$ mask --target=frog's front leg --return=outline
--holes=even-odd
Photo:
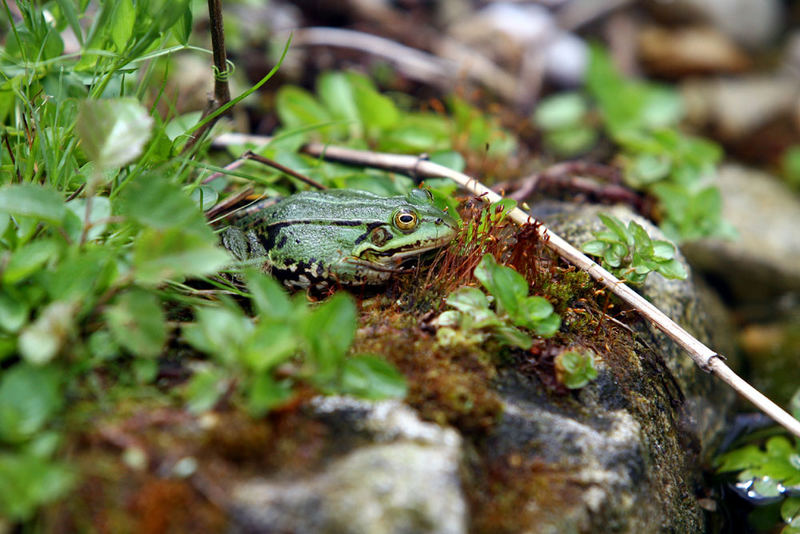
[[[259,239],[257,233],[253,230],[246,231],[246,233],[239,228],[231,226],[225,229],[222,233],[222,244],[232,255],[237,261],[248,264],[256,264],[265,271],[269,272],[270,268],[268,253]]]

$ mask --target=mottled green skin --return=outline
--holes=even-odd
[[[223,234],[223,243],[239,260],[256,262],[290,287],[322,289],[331,285],[355,286],[382,284],[402,270],[405,262],[429,250],[443,246],[453,239],[457,226],[456,221],[434,205],[428,193],[422,190],[415,190],[405,196],[383,197],[362,191],[350,190],[328,190],[298,193],[241,220]],[[394,222],[398,210],[417,213],[417,224],[413,229],[402,230]]]

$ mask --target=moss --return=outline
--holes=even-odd
[[[434,336],[423,331],[413,318],[398,314],[384,314],[375,310],[366,312],[373,317],[368,321],[369,325],[359,330],[354,347],[357,352],[368,352],[380,354],[395,365],[408,379],[407,403],[419,411],[423,418],[441,424],[453,425],[466,433],[484,432],[496,422],[501,410],[500,399],[490,386],[496,371],[489,355],[478,348],[446,349],[438,346]]]

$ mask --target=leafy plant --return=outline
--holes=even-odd
[[[630,221],[627,226],[614,216],[598,214],[606,229],[594,233],[596,239],[583,244],[582,251],[602,259],[602,265],[616,276],[633,284],[642,284],[650,272],[657,272],[666,278],[684,279],[688,276],[685,268],[675,257],[675,246],[668,241],[651,239],[645,229],[635,221]]]
[[[618,156],[627,183],[633,188],[652,194],[661,202],[661,228],[672,240],[681,241],[716,235],[727,237],[735,235],[731,225],[722,219],[718,188],[709,183],[722,154],[721,148],[709,140],[684,134],[676,128],[684,113],[680,96],[672,89],[648,82],[626,79],[616,70],[610,57],[602,48],[596,46],[592,49],[585,87],[596,108],[591,107],[587,98],[579,93],[562,93],[543,99],[534,115],[534,123],[542,130],[545,144],[562,156],[571,156],[586,151],[597,142],[599,128],[604,129],[607,135],[621,150]]]
[[[326,393],[344,393],[371,399],[405,396],[405,379],[388,363],[376,356],[366,355],[347,356],[357,325],[357,311],[352,298],[340,292],[315,308],[310,308],[303,294],[290,299],[275,280],[259,272],[249,271],[246,276],[250,294],[259,313],[257,319],[246,316],[240,307],[224,300],[221,306],[196,309],[197,321],[183,328],[183,337],[193,347],[214,357],[215,361],[194,376],[185,389],[189,406],[196,411],[209,410],[232,384],[239,391],[249,412],[257,416],[286,401],[297,383],[307,383]],[[283,364],[288,364],[278,376],[276,372]]]
[[[376,170],[354,172],[352,168],[287,152],[312,139],[356,147],[403,153],[427,153],[431,160],[459,171],[464,169],[465,161],[453,148],[458,143],[470,149],[484,151],[488,145],[490,157],[504,158],[516,148],[514,137],[499,127],[496,121],[458,98],[452,98],[449,103],[453,118],[440,113],[410,111],[403,109],[389,97],[379,92],[371,80],[355,72],[332,71],[321,74],[316,81],[316,95],[298,86],[284,85],[277,92],[276,107],[282,126],[276,133],[276,141],[262,151],[263,155],[277,159],[286,165],[301,171],[326,185],[364,189],[383,194],[398,194],[406,192],[414,185],[412,180]],[[437,189],[443,183],[433,179],[426,184]]]
[[[775,435],[767,439],[762,445],[750,443],[722,454],[715,458],[715,464],[718,473],[738,472],[737,477],[740,487],[746,489],[747,493],[763,502],[783,501],[780,507],[780,518],[784,525],[781,534],[800,534],[800,498],[796,495],[800,487],[800,441],[790,439],[783,435]],[[790,408],[794,417],[800,419],[800,389],[790,400]],[[759,439],[754,435],[746,439]]]
[[[593,353],[589,351],[568,350],[560,353],[556,356],[555,361],[556,376],[559,382],[563,384],[570,389],[580,389],[596,378],[598,374],[595,364],[595,358]]]
[[[536,109],[533,118],[534,122],[543,132],[543,140],[546,146],[562,157],[569,157],[581,154],[594,146],[598,139],[598,132],[591,119],[589,104],[586,98],[578,92],[567,92],[554,95],[542,100]]]
[[[781,158],[780,163],[781,174],[788,184],[794,187],[795,189],[800,188],[800,145],[794,145],[786,149]]]
[[[555,334],[560,326],[562,320],[547,300],[539,296],[529,296],[529,286],[525,278],[510,267],[499,265],[491,254],[485,254],[473,273],[493,298],[494,311],[487,296],[477,288],[467,287],[459,288],[448,296],[446,303],[456,309],[443,312],[437,320],[441,327],[437,332],[437,338],[443,343],[448,344],[463,341],[468,343],[481,342],[491,336],[502,344],[527,349],[531,347],[532,337],[518,327],[524,328],[542,337],[549,337]]]

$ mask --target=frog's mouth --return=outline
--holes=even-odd
[[[386,250],[366,249],[357,257],[348,258],[348,262],[354,263],[363,267],[379,271],[383,271],[396,272],[404,270],[409,260],[417,259],[425,253],[442,247],[448,244],[452,239],[452,235],[446,235],[424,242],[412,242],[402,246]]]

